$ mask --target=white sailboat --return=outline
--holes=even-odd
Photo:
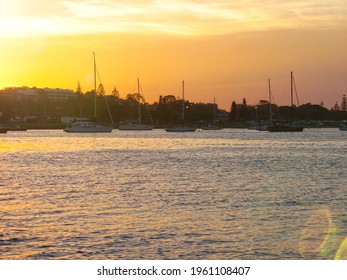
[[[108,133],[112,132],[113,128],[112,126],[107,126],[96,124],[95,122],[89,121],[78,121],[80,122],[75,122],[69,126],[64,129],[65,132],[72,133],[104,133],[108,132]],[[95,53],[93,53],[94,63],[94,119],[96,119],[96,89],[96,70]]]
[[[216,125],[216,110],[215,97],[214,100],[214,109],[213,113],[214,117],[212,126],[211,124],[210,124],[206,126],[202,127],[201,128],[201,129],[206,130],[221,130],[222,128]]]
[[[137,123],[130,123],[120,124],[119,128],[117,129],[122,130],[131,130],[135,131],[142,130],[153,130],[153,125],[147,124],[142,124],[141,107],[141,102],[139,98],[138,105],[138,114],[139,118]],[[139,79],[137,79],[138,89],[138,93],[140,97],[141,95],[140,90],[140,86]]]
[[[184,125],[183,123],[182,125],[179,125],[172,127],[164,129],[168,132],[195,132],[197,128]],[[184,117],[185,119],[184,113],[185,109],[184,111],[185,104],[184,97],[184,81],[182,81],[182,120],[184,123]]]
[[[95,124],[97,123],[86,121],[88,122],[76,122],[72,124],[64,129],[65,132],[74,133],[98,133],[111,132],[113,128],[108,126],[101,125]]]

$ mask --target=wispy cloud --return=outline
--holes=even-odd
[[[65,0],[61,1],[55,0],[42,1],[44,5],[32,0],[18,0],[16,6],[20,7],[21,2],[26,3],[27,10],[19,9],[13,12],[13,16],[0,19],[1,23],[0,30],[3,34],[78,34],[106,32],[144,32],[195,35],[223,34],[241,31],[258,30],[268,30],[290,28],[305,28],[309,27],[324,28],[336,27],[347,24],[347,1],[339,0],[332,2],[327,0],[285,1],[271,0],[227,1],[223,0],[215,1],[196,0],[188,1],[160,0],[125,1],[101,0]]]

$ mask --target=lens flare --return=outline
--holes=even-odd
[[[306,258],[314,258],[321,257],[328,258],[332,253],[334,249],[337,238],[337,231],[333,224],[332,216],[330,211],[327,207],[323,207],[314,211],[313,212],[307,221],[301,234],[299,246],[299,251],[302,256]]]
[[[346,237],[341,244],[339,248],[336,253],[335,258],[335,260],[347,260],[347,237]]]

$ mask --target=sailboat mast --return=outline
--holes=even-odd
[[[214,119],[213,122],[215,126],[216,120],[216,110],[215,97],[214,100],[214,112],[213,110],[214,115]]]
[[[138,94],[139,101],[138,102],[138,110],[139,120],[139,124],[141,124],[141,100],[140,87],[139,78],[137,78]]]
[[[96,89],[96,67],[95,52],[93,52],[94,64],[94,117],[96,120],[96,113],[97,115],[96,108],[96,94],[97,96]]]
[[[269,95],[269,120],[271,125],[272,123],[272,103],[271,94],[272,96],[271,90],[270,79],[268,79]]]
[[[183,121],[185,118],[185,114],[184,110],[185,112],[184,108],[185,106],[184,93],[184,79],[182,82],[182,117]]]
[[[293,72],[291,72],[291,106],[293,106]]]
[[[293,122],[294,116],[293,100],[293,73],[291,70],[291,119],[293,123],[294,121]]]

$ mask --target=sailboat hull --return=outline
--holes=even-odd
[[[77,123],[75,124],[65,128],[64,130],[65,132],[74,133],[108,133],[112,132],[113,128],[113,127],[108,126],[104,126],[91,123]]]
[[[211,125],[205,127],[201,127],[202,130],[221,130],[222,128],[217,126]]]
[[[284,125],[271,125],[267,127],[267,130],[270,132],[301,132],[303,131],[303,127],[298,126]]]
[[[175,126],[177,127],[166,128],[165,131],[168,132],[195,132],[196,130],[197,129],[193,127],[179,126]]]
[[[136,124],[123,124],[125,125],[120,125],[118,129],[121,130],[136,131],[149,130],[153,130],[153,126],[152,125]]]

